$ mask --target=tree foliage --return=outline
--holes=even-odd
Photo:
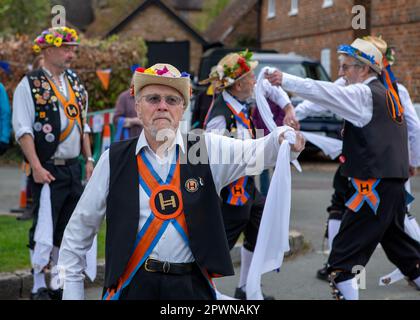
[[[41,29],[45,29],[50,25],[51,9],[51,5],[49,0],[33,0],[29,1],[25,0],[0,0],[0,34],[26,34],[33,36]]]

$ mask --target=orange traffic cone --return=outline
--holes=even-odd
[[[101,154],[110,147],[111,143],[111,132],[110,123],[109,114],[105,114],[104,117],[103,136],[102,143]]]
[[[20,181],[20,190],[19,207],[16,209],[11,209],[10,212],[15,213],[24,212],[24,211],[27,206],[27,179],[28,173],[30,169],[29,165],[25,162],[23,162],[21,167],[22,171]]]

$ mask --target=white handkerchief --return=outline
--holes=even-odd
[[[287,140],[282,142],[278,155],[276,166],[267,195],[256,244],[248,275],[246,287],[247,299],[252,300],[263,300],[261,289],[261,275],[265,273],[279,268],[282,264],[285,252],[290,251],[289,242],[289,228],[291,201],[291,174],[289,162],[290,162],[290,146]]]
[[[35,272],[40,273],[45,266],[47,266],[50,260],[50,257],[53,246],[53,225],[52,218],[51,197],[49,184],[44,184],[41,191],[40,200],[40,205],[38,213],[38,219],[35,231],[34,237],[35,245],[34,252],[32,258],[32,264]]]

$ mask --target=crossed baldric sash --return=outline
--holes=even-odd
[[[81,135],[82,133],[82,126],[80,114],[77,101],[76,96],[70,85],[69,87],[68,85],[69,97],[68,101],[61,93],[57,88],[53,82],[54,81],[49,81],[54,93],[59,101],[69,122],[67,126],[60,134],[59,141],[61,142],[65,140],[71,133],[76,125]]]
[[[180,186],[180,172],[179,149],[177,145],[175,156],[176,161],[172,163],[169,173],[165,181],[163,181],[153,168],[151,164],[146,157],[144,149],[137,155],[137,161],[140,187],[144,190],[149,198],[149,203],[151,210],[149,217],[137,235],[133,252],[125,269],[117,284],[116,288],[108,289],[102,300],[118,300],[123,289],[129,285],[137,271],[143,264],[149,256],[170,223],[174,226],[188,246],[189,242],[188,232],[184,212],[182,196]],[[205,274],[212,288],[213,284],[208,274]]]

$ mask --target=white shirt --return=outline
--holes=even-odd
[[[407,124],[409,157],[410,165],[414,167],[420,166],[420,121],[411,100],[407,90],[401,83],[397,83],[400,101],[404,109],[404,116]],[[307,117],[316,115],[328,110],[324,107],[308,100],[306,100],[295,107],[296,117],[301,120]],[[343,78],[339,78],[334,83],[345,87],[345,81]]]
[[[367,79],[362,83],[352,84],[344,87],[330,82],[313,80],[308,78],[304,79],[283,72],[282,87],[287,91],[293,92],[305,99],[309,100],[316,104],[323,106],[332,112],[337,114],[357,127],[363,127],[371,121],[373,110],[372,92],[367,85],[377,77],[371,77]]]
[[[104,218],[106,210],[106,201],[108,193],[110,169],[109,160],[109,152],[107,149],[103,154],[98,162],[90,179],[79,201],[65,230],[59,255],[58,265],[65,267],[65,276],[64,299],[83,299],[83,272],[85,265],[85,256]],[[284,127],[279,127],[276,131],[260,139],[250,139],[244,141],[210,133],[205,133],[205,141],[208,153],[210,167],[216,190],[219,195],[222,188],[242,176],[261,173],[263,169],[275,166],[279,146],[278,137],[284,131]],[[166,229],[150,256],[162,261],[177,262],[188,262],[194,260],[191,251],[177,231],[171,226]],[[181,134],[178,129],[175,140],[164,157],[160,159],[151,149],[148,144],[143,131],[138,140],[136,148],[136,155],[142,148],[146,148],[146,156],[160,177],[165,181],[175,149],[176,143],[185,152]],[[151,212],[147,196],[141,187],[139,192],[140,206],[140,217],[138,231],[142,227]],[[237,158],[239,154],[243,155],[244,161],[237,163],[221,161],[224,154],[230,159]]]
[[[30,134],[34,139],[34,134],[35,108],[28,79],[25,75],[16,88],[13,99],[13,106],[12,123],[17,143],[24,134]],[[75,125],[72,131],[65,141],[61,142],[58,146],[53,158],[62,159],[69,159],[77,157],[80,155],[81,145],[80,133]],[[59,102],[60,122],[62,132],[68,125],[69,121],[64,112],[63,107]],[[69,84],[63,72],[60,76],[60,81],[65,84],[60,91],[67,99],[68,90],[67,86]],[[90,128],[85,124],[84,129],[86,133],[90,133]],[[48,70],[44,69],[45,73],[49,74]],[[54,137],[57,139],[60,137]]]
[[[289,97],[287,93],[280,87],[271,85],[267,79],[264,79],[263,84],[264,96],[269,99],[281,108],[283,109],[285,107],[291,102]],[[217,116],[210,120],[206,127],[206,131],[217,129],[217,130],[226,128],[226,121],[224,116]],[[248,138],[251,138],[248,131],[239,123],[237,123],[238,136],[244,136]],[[235,111],[239,113],[245,105],[241,105],[240,109],[234,106]],[[222,94],[226,95],[234,99],[228,92],[229,91],[224,90]],[[248,134],[243,132],[245,130]]]

